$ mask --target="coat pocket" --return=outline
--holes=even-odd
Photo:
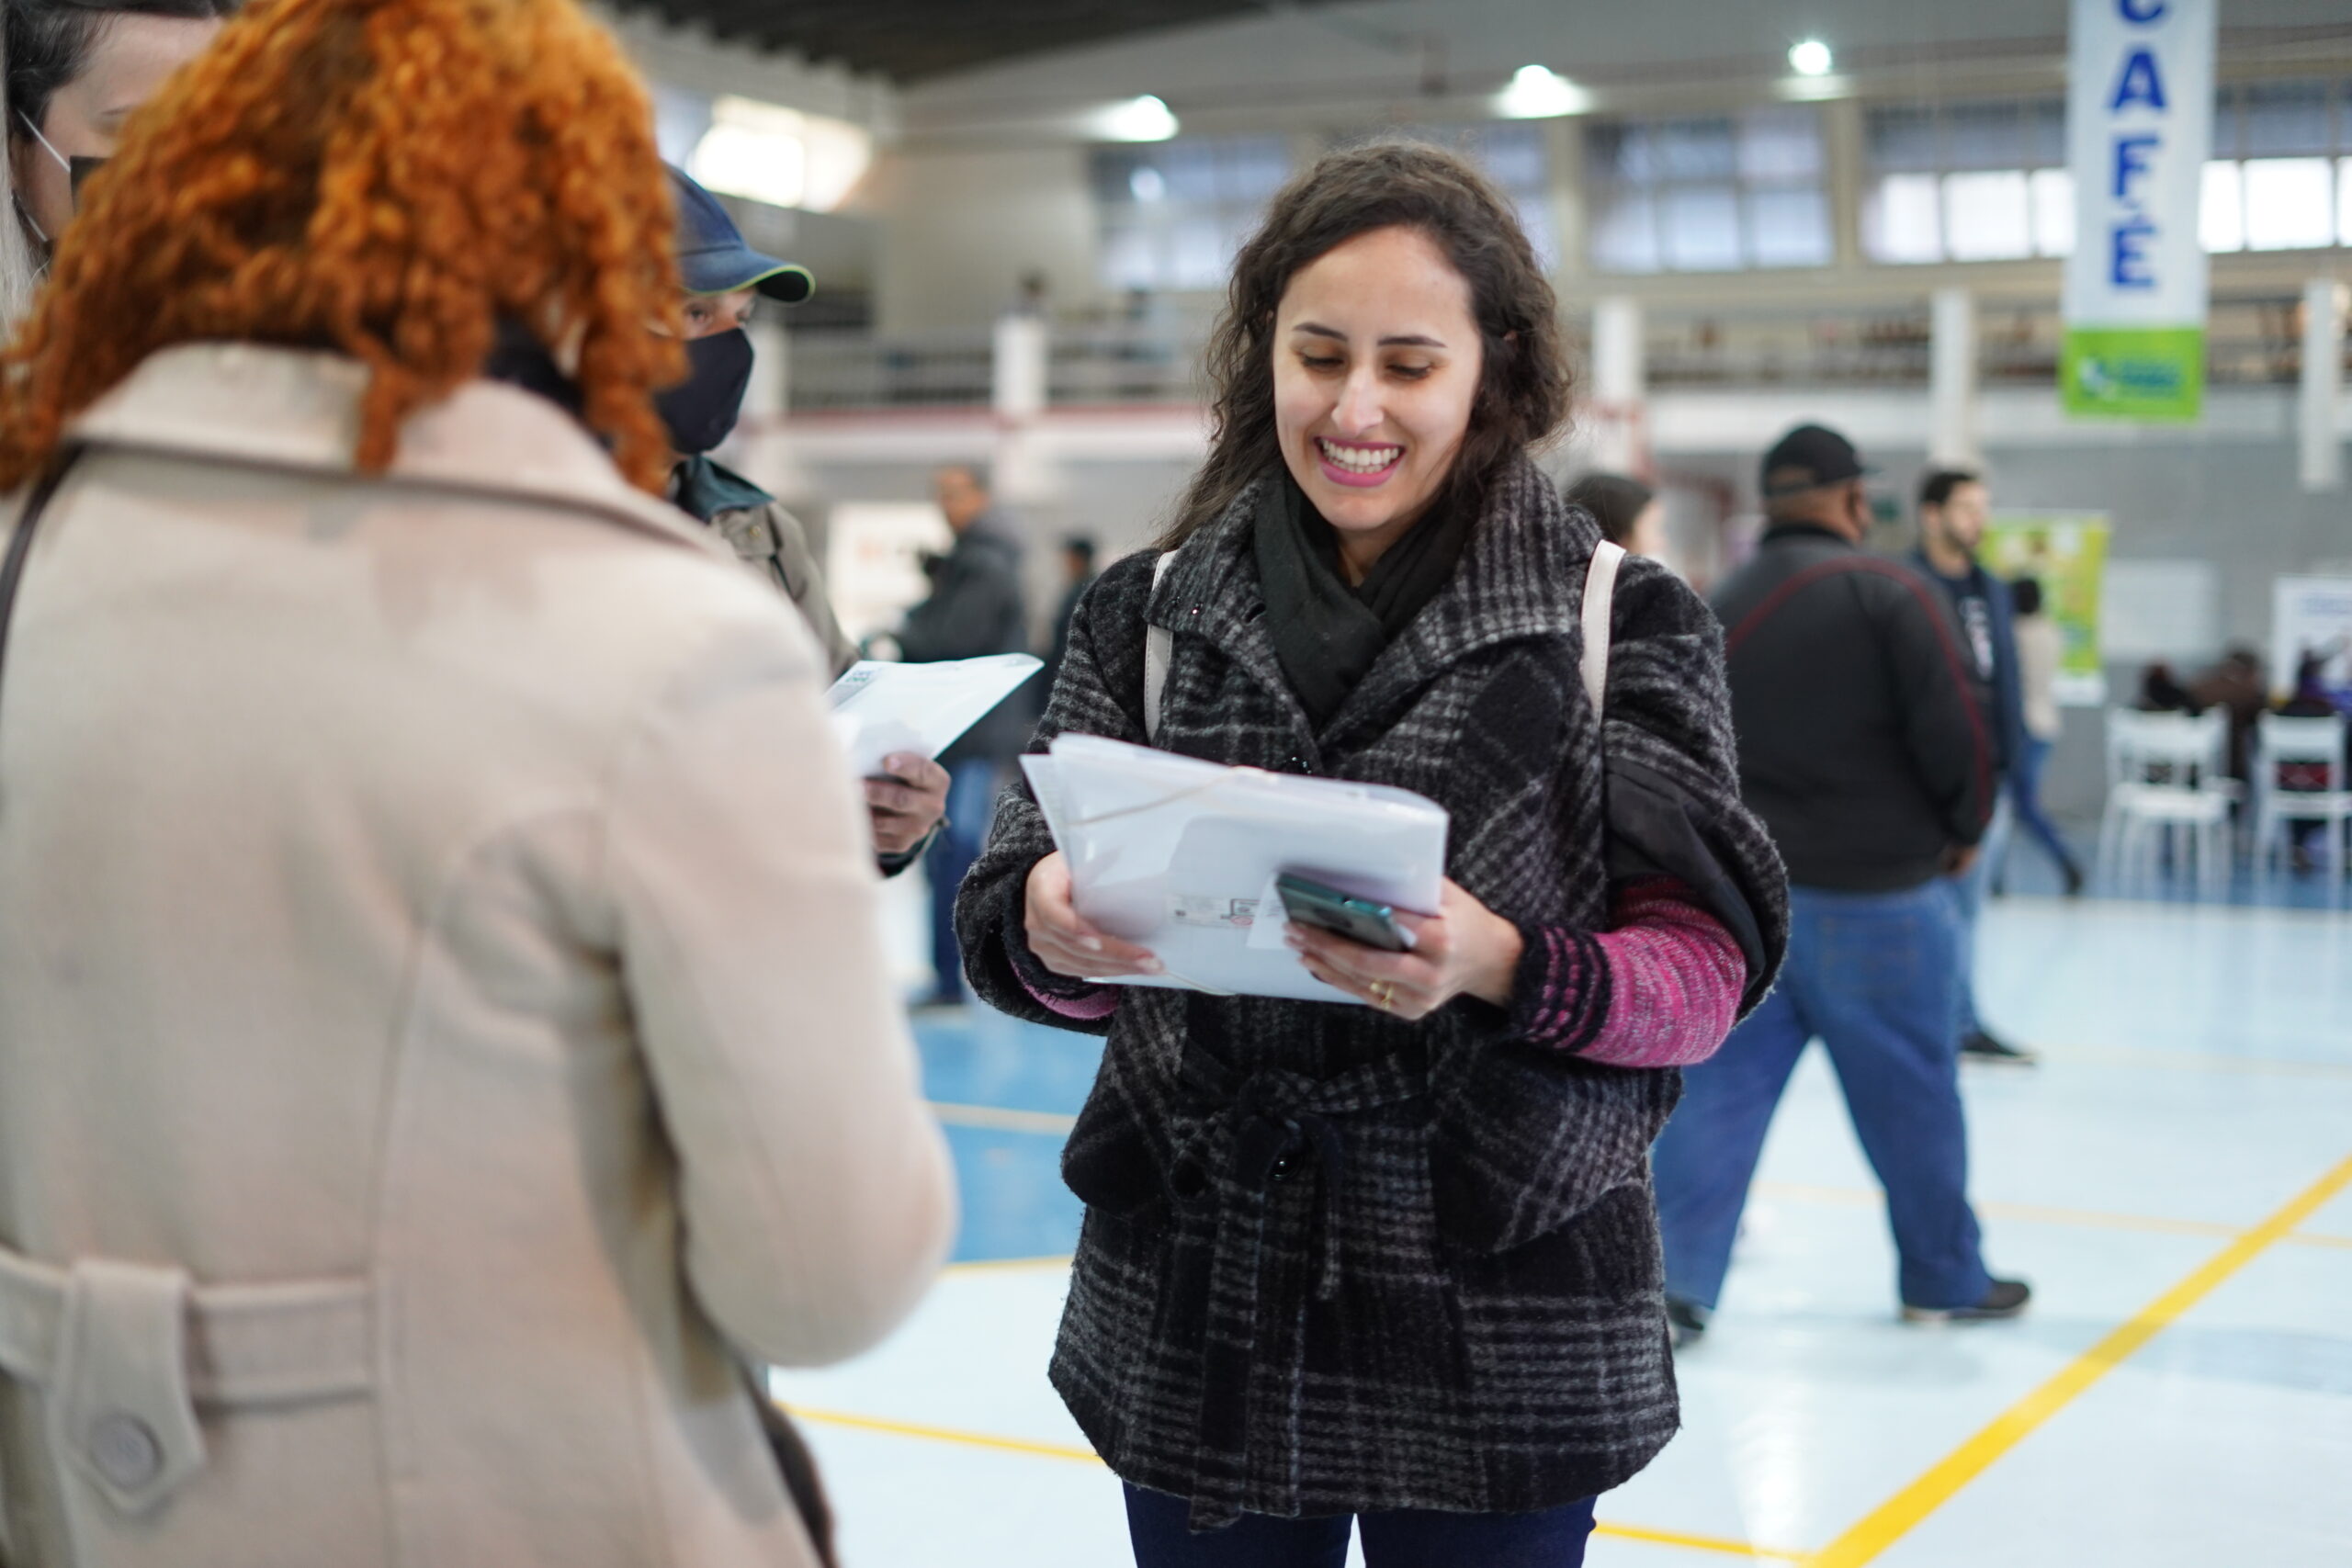
[[[1064,1183],[1097,1215],[1148,1233],[1162,1228],[1178,1194],[1176,1185],[1185,1172],[1170,1168],[1174,1163],[1158,1145],[1124,1072],[1114,1044],[1073,1126],[1061,1158]]]
[[[1571,1222],[1638,1172],[1681,1092],[1679,1072],[1613,1067],[1512,1042],[1474,1035],[1456,1039],[1432,1061],[1431,1082],[1435,1131],[1431,1153],[1431,1177],[1440,1232],[1453,1246],[1471,1253],[1493,1253],[1521,1247]]]

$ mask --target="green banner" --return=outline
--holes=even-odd
[[[2030,576],[2041,585],[2045,609],[2062,631],[2064,647],[2057,691],[2060,702],[2072,705],[2097,705],[2106,700],[2100,641],[2103,581],[2111,527],[2105,513],[2000,513],[1990,519],[1980,550],[1980,559],[1994,575],[2010,581]]]
[[[2131,328],[2069,328],[2065,332],[2060,367],[2061,400],[2069,415],[2188,423],[2199,418],[2205,369],[2204,331],[2199,327]]]

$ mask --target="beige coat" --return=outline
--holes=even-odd
[[[476,383],[411,423],[389,483],[349,473],[360,368],[321,355],[211,345],[161,354],[78,424],[86,451],[49,513],[25,579],[0,701],[0,1450],[11,1562],[48,1568],[627,1568],[805,1564],[810,1554],[764,1450],[736,1358],[822,1363],[869,1346],[908,1313],[939,1264],[954,1217],[948,1167],[884,972],[870,849],[853,783],[827,729],[812,640],[793,610],[684,519],[629,490],[576,426],[528,393]]]

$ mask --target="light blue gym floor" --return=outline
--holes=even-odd
[[[1898,1324],[1881,1203],[1819,1052],[1801,1067],[1775,1123],[1724,1301],[1707,1337],[1680,1359],[1686,1428],[1649,1471],[1603,1501],[1589,1562],[1605,1568],[1737,1562],[1901,1568],[2344,1568],[2352,1563],[2352,917],[2308,908],[2062,900],[2019,895],[1994,903],[1983,930],[1978,995],[1991,1026],[2045,1053],[2040,1068],[1966,1068],[1976,1195],[1993,1265],[2035,1283],[2034,1311],[2015,1324],[1921,1329]],[[802,1416],[835,1495],[845,1568],[1114,1568],[1128,1561],[1117,1484],[1091,1457],[1044,1379],[1079,1212],[1056,1173],[1059,1142],[1096,1069],[1099,1043],[980,1013],[918,1020],[929,1091],[955,1145],[967,1214],[954,1266],[908,1326],[875,1353],[837,1370],[779,1376],[777,1390]]]

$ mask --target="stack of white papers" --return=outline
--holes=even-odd
[[[1102,931],[1148,947],[1167,967],[1165,977],[1122,976],[1109,983],[1340,1002],[1360,1000],[1315,979],[1284,943],[1286,921],[1273,881],[1287,872],[1412,912],[1438,909],[1448,825],[1446,811],[1423,796],[1390,787],[1223,766],[1093,736],[1063,734],[1046,755],[1024,756],[1022,764],[1071,874],[1078,911]]]
[[[860,661],[844,673],[828,692],[835,728],[859,777],[879,775],[885,757],[910,750],[934,759],[979,719],[1002,702],[1043,667],[1040,660],[1029,654],[1015,653],[964,660],[921,663]]]

